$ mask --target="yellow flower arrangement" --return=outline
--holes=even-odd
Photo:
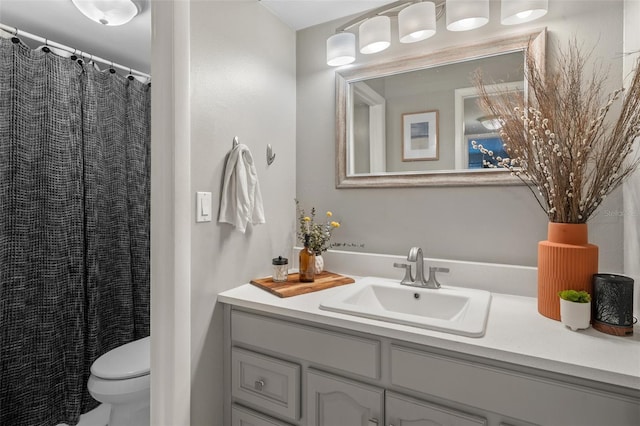
[[[309,248],[317,255],[319,255],[331,246],[330,241],[333,230],[340,227],[339,221],[332,221],[328,220],[322,224],[314,222],[316,211],[314,206],[310,212],[310,216],[306,216],[304,209],[301,208],[298,200],[295,200],[298,217],[299,225],[297,232],[297,237],[300,242],[305,242],[305,235],[309,235]],[[331,218],[334,214],[330,211],[326,211],[326,215],[327,219]]]

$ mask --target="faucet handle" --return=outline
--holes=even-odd
[[[430,288],[440,288],[441,286],[440,282],[438,282],[436,275],[437,272],[442,272],[447,273],[450,271],[449,268],[433,267],[429,267],[429,277],[426,286]]]
[[[412,276],[411,268],[411,264],[399,263],[394,263],[393,266],[397,268],[404,268],[405,270],[405,274],[402,280],[401,279],[401,284],[413,284],[414,280]]]

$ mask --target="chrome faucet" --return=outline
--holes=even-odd
[[[407,259],[410,262],[416,262],[416,276],[414,280],[411,268],[411,264],[399,263],[394,263],[394,267],[405,269],[405,274],[400,283],[405,285],[435,289],[441,288],[441,286],[436,277],[436,272],[449,272],[449,268],[429,267],[429,276],[427,280],[424,275],[424,267],[423,252],[420,247],[412,247],[409,252]]]
[[[420,247],[412,247],[409,252],[407,259],[410,262],[415,262],[416,266],[416,277],[414,283],[421,286],[425,286],[426,282],[424,275],[424,267],[423,252]]]

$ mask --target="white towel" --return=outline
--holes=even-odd
[[[257,175],[250,150],[245,144],[238,144],[231,151],[226,162],[218,222],[231,224],[244,234],[248,223],[255,225],[265,223],[263,203]]]

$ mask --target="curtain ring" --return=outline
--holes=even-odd
[[[20,40],[18,36],[18,28],[15,28],[14,26],[14,33],[12,37],[11,38],[12,43],[16,44],[20,42]]]
[[[48,46],[48,39],[45,38],[45,45],[42,49],[43,52],[48,53],[50,52],[50,50]]]
[[[14,28],[14,34],[11,40],[14,44],[16,44],[20,42],[20,40],[18,36],[19,35],[18,32],[19,32],[18,28]]]
[[[112,74],[116,73],[116,69],[115,71],[113,64],[113,61],[111,61],[111,66],[109,70],[110,73]]]
[[[74,48],[73,52],[70,58],[71,60],[75,61],[79,58],[76,55],[77,50],[78,49]]]

